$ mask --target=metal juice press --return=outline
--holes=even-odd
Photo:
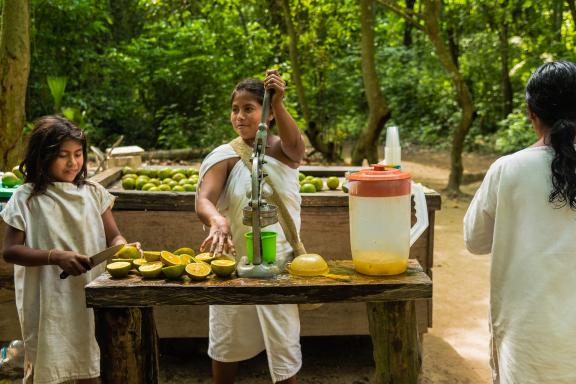
[[[264,259],[263,244],[263,238],[267,233],[262,232],[262,228],[278,222],[278,214],[276,205],[267,203],[265,199],[271,196],[273,192],[271,187],[263,180],[267,176],[264,172],[263,166],[266,162],[265,157],[268,130],[267,119],[270,110],[271,92],[265,90],[263,101],[262,115],[255,138],[251,160],[251,190],[246,194],[250,200],[248,205],[243,210],[243,224],[252,227],[251,240],[252,260],[247,255],[242,257],[237,266],[237,275],[241,277],[272,277],[281,273],[280,267],[275,262],[275,256],[273,261]],[[275,254],[275,235],[273,241]],[[246,241],[250,241],[249,236]]]

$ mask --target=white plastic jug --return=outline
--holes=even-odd
[[[425,196],[421,185],[412,183],[410,175],[397,169],[386,168],[382,165],[376,164],[370,169],[364,169],[348,176],[349,186],[349,208],[351,247],[353,262],[357,272],[368,275],[393,275],[405,272],[407,268],[410,246],[415,242],[428,226],[428,220]],[[414,196],[417,223],[411,228],[411,194]]]

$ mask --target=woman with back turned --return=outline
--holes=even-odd
[[[501,158],[492,165],[472,202],[464,219],[464,238],[469,251],[477,254],[492,253],[490,312],[490,321],[492,337],[492,362],[494,383],[507,384],[576,384],[576,279],[572,276],[576,268],[576,152],[574,144],[576,132],[576,64],[565,61],[545,63],[533,73],[528,82],[526,92],[528,116],[538,137],[538,141],[528,148]]]

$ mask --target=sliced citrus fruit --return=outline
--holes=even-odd
[[[181,254],[177,256],[179,256],[181,261],[180,262],[182,265],[186,265],[192,262],[193,262],[193,258],[191,255],[187,254]]]
[[[138,268],[139,267],[143,265],[148,263],[149,262],[145,259],[143,258],[139,258],[137,259],[133,259],[132,262],[133,265]]]
[[[146,263],[148,264],[141,265],[138,270],[139,270],[140,274],[145,278],[155,278],[159,276],[162,271],[162,265],[158,263]]]
[[[185,267],[186,266],[181,264],[179,265],[170,266],[162,268],[162,272],[166,278],[171,279],[176,279],[180,277],[184,271]]]
[[[192,248],[186,247],[182,247],[180,248],[179,248],[173,252],[176,255],[186,254],[192,256],[196,255],[195,254],[195,252]]]
[[[208,252],[204,252],[197,255],[193,258],[198,262],[202,262],[209,263],[216,258],[214,255]]]
[[[191,263],[191,264],[186,265],[185,270],[192,280],[202,280],[206,278],[211,272],[211,266],[205,263]]]
[[[170,266],[177,265],[181,264],[181,260],[179,256],[172,253],[168,251],[161,251],[160,256],[162,261],[165,266]]]
[[[223,259],[217,259],[212,261],[211,264],[212,271],[218,276],[223,277],[228,277],[235,271],[236,267],[236,261],[234,260],[222,258]]]
[[[143,257],[149,262],[156,261],[160,260],[160,251],[143,251]]]
[[[141,257],[140,251],[134,246],[129,245],[125,245],[124,247],[117,252],[114,256],[118,258],[127,259],[136,259]]]
[[[110,273],[111,276],[116,277],[125,277],[129,272],[132,266],[133,265],[129,262],[125,261],[121,261],[117,262],[111,263],[106,266],[106,270]]]

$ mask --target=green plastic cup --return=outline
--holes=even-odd
[[[263,262],[270,263],[274,263],[276,256],[276,241],[277,233],[273,231],[261,231],[261,238]],[[248,232],[244,234],[246,241],[247,258],[250,264],[253,262],[253,232]]]

